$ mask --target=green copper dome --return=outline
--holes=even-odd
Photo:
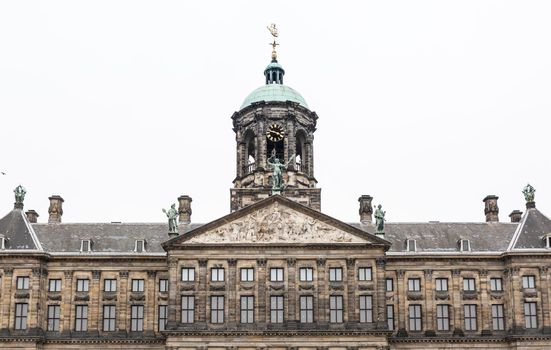
[[[242,104],[240,110],[250,105],[255,102],[266,101],[266,102],[275,101],[282,101],[280,102],[290,101],[295,102],[306,108],[309,108],[304,98],[295,90],[287,86],[280,84],[273,83],[261,86],[248,95]]]

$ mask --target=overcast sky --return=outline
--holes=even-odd
[[[279,61],[286,70],[285,83],[300,92],[319,117],[315,140],[315,174],[322,191],[322,211],[344,221],[358,221],[358,196],[372,194],[375,204],[382,203],[389,221],[484,221],[482,198],[489,194],[499,195],[500,221],[509,221],[508,214],[514,209],[525,209],[521,190],[529,181],[536,189],[537,207],[551,217],[550,114],[551,110],[551,1],[289,1],[0,1],[0,170],[8,174],[0,177],[0,216],[13,209],[13,188],[21,183],[28,191],[24,209],[36,209],[40,215],[39,222],[47,222],[48,195],[59,194],[65,199],[63,222],[158,222],[166,220],[160,208],[168,208],[181,193],[193,196],[193,222],[207,222],[229,213],[231,184],[235,176],[235,138],[230,117],[250,92],[264,83],[263,70],[270,60],[270,35],[265,26],[275,21],[280,31]]]

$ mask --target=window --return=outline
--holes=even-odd
[[[283,323],[284,317],[284,301],[283,296],[271,296],[270,299],[270,317],[271,323]]]
[[[4,236],[0,236],[0,250],[2,250],[6,249],[6,240]]]
[[[391,278],[387,278],[385,281],[386,287],[386,291],[388,292],[392,292],[393,290],[393,279]]]
[[[504,321],[504,305],[500,304],[493,304],[495,305],[491,305],[492,321],[492,329],[498,331],[500,331],[505,330]]]
[[[140,253],[144,252],[145,250],[145,241],[143,240],[136,240],[135,243],[135,252]]]
[[[475,283],[475,279],[473,278],[464,278],[463,281],[463,291],[469,292],[473,292],[476,291]]]
[[[370,267],[360,267],[358,270],[358,280],[361,281],[371,281],[372,279],[372,268]]]
[[[27,276],[23,277],[17,277],[16,282],[16,288],[19,290],[25,290],[29,289],[29,277],[25,277]]]
[[[164,293],[168,292],[168,279],[160,279],[159,282],[159,292]]]
[[[467,252],[465,251],[470,251],[470,241],[466,239],[462,239],[459,241],[459,245],[460,251]]]
[[[224,277],[224,268],[211,268],[211,281],[216,282],[221,282],[225,280]]]
[[[490,281],[490,290],[493,291],[503,291],[503,287],[502,280],[501,278],[491,278]]]
[[[409,330],[412,331],[421,331],[422,329],[421,305],[417,305],[415,304],[413,305],[409,305]]]
[[[312,323],[313,321],[313,296],[301,296],[300,299],[300,322],[303,323]]]
[[[86,331],[88,330],[87,325],[88,327],[88,306],[86,305],[76,305],[75,308],[75,331]]]
[[[408,281],[408,291],[413,292],[418,292],[421,290],[420,283],[421,282],[420,278],[409,278]]]
[[[282,282],[283,280],[283,275],[284,271],[283,268],[270,268],[270,281],[273,282]]]
[[[87,279],[77,279],[77,287],[76,291],[79,292],[88,292],[89,290],[89,280]]]
[[[116,306],[112,305],[104,305],[103,308],[103,331],[115,331],[116,329]]]
[[[330,296],[330,322],[333,323],[342,323],[343,321],[343,296]]]
[[[211,296],[211,323],[224,323],[224,296]]]
[[[330,268],[329,271],[329,281],[334,282],[338,282],[342,281],[342,268],[338,267],[339,268]]]
[[[360,322],[363,323],[369,323],[373,322],[373,311],[372,296],[369,296],[363,295],[359,297],[359,304]]]
[[[406,242],[406,251],[411,252],[415,252],[416,250],[416,241],[413,239],[407,239]]]
[[[448,279],[446,278],[437,278],[435,279],[436,285],[436,291],[443,292],[447,292],[448,290]]]
[[[15,330],[26,330],[27,328],[28,305],[27,303],[26,303],[16,303],[15,306],[15,324],[14,326]]]
[[[523,289],[534,289],[535,287],[535,276],[531,275],[527,275],[529,276],[523,276],[522,279],[522,283]]]
[[[161,331],[165,331],[168,317],[168,309],[167,305],[159,305],[158,322],[158,330]]]
[[[313,281],[313,268],[307,267],[303,268],[300,268],[299,271],[299,277],[300,281],[304,282],[308,282]]]
[[[449,331],[449,324],[450,320],[449,315],[449,305],[445,305],[439,304],[436,309],[437,325],[437,330],[442,331]]]
[[[59,331],[60,321],[60,306],[58,305],[50,305],[48,306],[47,317],[47,330],[50,331]]]
[[[525,328],[529,329],[530,328],[537,328],[537,313],[536,302],[525,302],[524,305],[525,327]]]
[[[60,292],[61,290],[61,284],[62,280],[60,279],[50,279],[49,282],[49,286],[48,291],[51,292]]]
[[[182,299],[182,303],[181,322],[184,323],[194,323],[194,311],[195,297],[193,296],[182,296],[181,301]]]
[[[142,279],[132,279],[132,292],[144,292],[144,280]]]
[[[186,282],[190,282],[195,280],[195,270],[194,268],[190,268],[184,267],[181,271],[182,278],[181,280]]]
[[[546,248],[551,248],[551,235],[550,237],[549,235],[545,237],[545,240]]]
[[[394,330],[394,306],[392,305],[387,305],[386,310],[387,308],[387,321],[388,329],[390,330]]]
[[[131,326],[130,331],[143,331],[144,311],[144,306],[142,305],[132,305],[131,308]]]
[[[250,282],[254,281],[254,268],[241,268],[241,281],[244,282]]]
[[[241,323],[254,323],[254,297],[252,296],[241,296],[240,301],[241,299],[241,317],[240,319]]]
[[[464,304],[464,320],[465,330],[468,331],[476,331],[477,329],[477,305],[470,304],[466,304],[465,306]]]
[[[81,240],[81,252],[90,252],[92,250],[91,247],[91,241],[89,240]]]
[[[117,280],[115,279],[105,279],[104,282],[104,292],[116,292],[117,290]]]

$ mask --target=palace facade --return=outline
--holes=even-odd
[[[383,223],[375,227],[371,195],[359,197],[359,221],[349,224],[321,213],[321,192],[314,175],[314,136],[318,117],[299,93],[282,83],[285,72],[275,54],[264,72],[265,84],[251,93],[232,117],[236,140],[236,172],[228,215],[206,224],[192,223],[191,197],[183,195],[178,198],[179,234],[169,238],[167,223],[73,223],[63,223],[63,197],[51,195],[47,222],[39,222],[35,210],[24,211],[22,196],[17,197],[13,210],[0,219],[0,347],[10,349],[168,349],[172,350],[313,349],[551,349],[551,221],[537,209],[533,197],[527,197],[525,212],[512,211],[509,222],[499,222],[498,196],[484,197],[485,221],[470,223]]]

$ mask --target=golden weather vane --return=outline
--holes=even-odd
[[[269,44],[272,46],[272,60],[277,60],[277,55],[276,48],[279,44],[277,43],[275,39],[278,37],[278,31],[276,27],[276,24],[272,23],[267,28],[273,37],[274,39],[272,43]]]

